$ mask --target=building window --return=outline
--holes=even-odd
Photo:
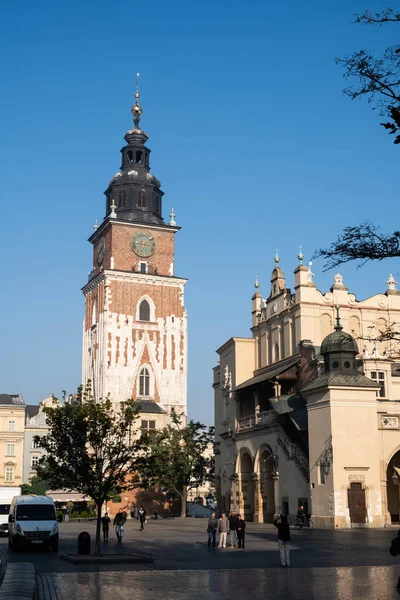
[[[319,483],[320,485],[324,485],[326,483],[325,476],[326,478],[325,474],[324,465],[320,464],[319,467]]]
[[[14,420],[10,420],[9,422],[8,420],[8,431],[11,432],[15,431],[15,422]]]
[[[140,262],[140,273],[144,274],[148,273],[148,267],[147,263],[144,262]],[[149,320],[151,319],[146,319]]]
[[[14,444],[7,444],[6,447],[6,454],[9,455],[14,455],[15,453],[15,448]]]
[[[40,441],[38,440],[33,440],[32,444],[32,448],[40,448]]]
[[[142,152],[138,150],[136,152],[136,162],[137,164],[141,164],[142,162]]]
[[[138,191],[137,203],[137,207],[140,208],[146,208],[147,206],[147,198],[146,191],[142,189]]]
[[[120,207],[126,207],[127,205],[127,195],[125,190],[120,190],[118,194],[118,202],[117,206]]]
[[[386,397],[385,384],[385,373],[383,372],[372,371],[370,375],[371,379],[375,381],[380,385],[380,389],[377,393],[378,398],[379,397]]]
[[[133,153],[132,151],[128,151],[127,153],[128,161],[129,163],[133,163],[134,162],[133,157]]]
[[[37,455],[33,455],[31,461],[31,466],[32,468],[36,468],[38,466],[40,458],[41,457]]]
[[[145,366],[141,371],[139,377],[139,395],[142,396],[149,396],[150,382],[150,377],[148,369]]]
[[[147,300],[143,300],[140,305],[139,312],[139,320],[142,321],[150,321],[150,306]]]
[[[277,343],[275,343],[274,346],[274,360],[275,362],[279,360],[279,347]]]
[[[154,420],[142,420],[141,423],[141,429],[147,431],[152,431],[156,429],[156,421]]]
[[[6,467],[5,472],[5,482],[8,483],[14,482],[14,468],[12,467]]]

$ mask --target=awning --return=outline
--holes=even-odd
[[[246,381],[238,385],[233,391],[238,391],[242,389],[250,387],[271,379],[276,376],[281,374],[288,370],[298,363],[300,359],[300,355],[294,355],[287,359],[284,359],[272,365],[261,374]]]

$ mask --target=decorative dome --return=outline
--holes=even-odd
[[[339,352],[349,352],[354,353],[356,356],[359,352],[358,346],[354,338],[349,334],[343,331],[341,327],[335,327],[335,331],[327,336],[326,336],[321,345],[321,354],[324,355]]]

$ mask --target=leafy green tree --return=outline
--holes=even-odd
[[[173,422],[162,429],[143,433],[144,442],[147,449],[136,463],[141,487],[145,488],[154,487],[163,488],[175,492],[181,498],[181,517],[186,516],[186,506],[188,490],[199,486],[206,481],[214,481],[214,463],[213,458],[206,455],[210,443],[214,442],[214,428],[205,426],[199,422],[190,421],[186,426],[182,426],[182,420],[180,416],[173,412],[171,416]]]
[[[344,94],[353,99],[361,97],[365,97],[369,103],[373,103],[373,109],[378,110],[380,114],[389,120],[380,124],[394,137],[394,144],[400,144],[400,44],[387,47],[381,56],[376,56],[368,50],[360,50],[349,56],[335,60],[344,68],[344,78],[352,80],[358,80],[358,86],[351,85],[344,90]],[[400,25],[400,11],[389,8],[379,13],[373,13],[369,11],[359,15],[355,15],[355,23],[381,26],[395,23]]]
[[[94,401],[89,385],[84,391],[80,387],[74,402],[62,405],[56,400],[53,406],[44,408],[50,432],[45,436],[35,438],[46,451],[46,456],[41,459],[37,470],[38,476],[47,481],[52,489],[76,490],[92,499],[96,505],[97,519],[95,555],[100,556],[100,522],[102,505],[110,495],[117,489],[121,491],[132,487],[132,466],[144,442],[135,434],[134,427],[137,416],[137,409],[132,399],[114,405],[108,396],[105,400]]]
[[[35,495],[45,495],[47,491],[51,488],[48,481],[41,478],[37,476],[31,478],[29,483],[21,485],[21,494],[24,495],[32,494]]]

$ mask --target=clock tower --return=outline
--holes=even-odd
[[[90,380],[95,398],[105,398],[109,393],[113,403],[132,397],[138,401],[143,428],[162,427],[167,421],[171,410],[187,415],[187,316],[184,305],[184,287],[187,280],[174,275],[174,236],[180,229],[175,222],[173,208],[168,225],[162,218],[162,193],[160,181],[150,172],[150,150],[147,146],[148,135],[140,128],[141,107],[137,88],[132,109],[134,127],[125,134],[126,145],[121,149],[122,167],[111,179],[106,190],[106,215],[100,226],[95,225],[89,241],[93,246],[93,269],[83,290],[86,306],[83,327],[83,384]]]

